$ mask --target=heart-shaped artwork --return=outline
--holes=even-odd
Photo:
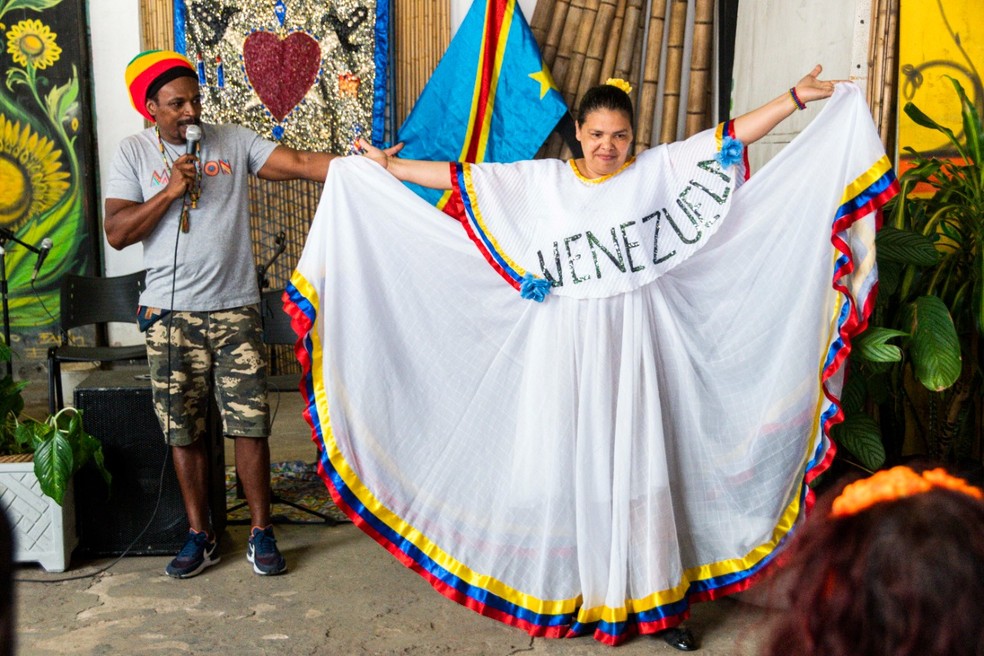
[[[320,68],[321,52],[318,42],[305,32],[294,32],[283,38],[273,32],[256,31],[248,35],[243,44],[243,58],[247,78],[260,99],[273,116],[280,122],[302,99],[315,82]]]

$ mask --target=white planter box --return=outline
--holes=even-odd
[[[0,505],[7,513],[14,535],[14,562],[39,562],[48,572],[62,572],[67,569],[71,554],[78,542],[75,525],[73,487],[68,485],[62,507],[42,493],[34,471],[34,464],[30,456],[0,456]]]

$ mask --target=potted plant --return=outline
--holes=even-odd
[[[0,382],[0,498],[15,527],[16,561],[39,561],[48,571],[64,571],[77,541],[70,483],[72,476],[89,462],[94,463],[109,486],[111,477],[104,464],[102,446],[99,440],[84,431],[81,414],[73,408],[66,408],[42,421],[23,417],[24,401],[21,393],[27,381],[14,382],[8,374]],[[11,357],[10,349],[0,339],[0,363]]]
[[[901,192],[886,208],[886,220],[876,239],[880,283],[878,298],[867,330],[856,341],[850,359],[850,374],[843,393],[844,422],[835,428],[834,436],[858,465],[870,470],[915,453],[952,464],[970,462],[979,469],[981,450],[979,411],[982,388],[980,344],[984,328],[984,137],[981,114],[957,80],[950,78],[961,106],[962,129],[958,134],[930,118],[910,102],[903,110],[917,125],[943,133],[952,146],[947,156],[925,155],[906,147],[909,168],[899,176]]]

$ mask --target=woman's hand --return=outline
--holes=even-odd
[[[796,94],[801,101],[805,103],[830,97],[834,91],[835,84],[844,80],[821,80],[817,78],[822,73],[822,66],[818,64],[812,71],[801,79],[794,87]]]
[[[383,150],[373,146],[362,138],[358,138],[354,143],[361,155],[370,159],[384,167],[395,177],[400,180],[439,190],[446,190],[451,188],[450,163],[445,161],[428,161],[403,159],[394,156],[404,147],[402,143]]]
[[[830,97],[834,92],[835,84],[844,80],[821,80],[817,78],[823,70],[819,64],[795,85],[795,95],[799,102],[795,100],[788,90],[768,103],[735,119],[733,125],[735,136],[746,145],[753,143],[764,136],[783,120],[795,112],[800,105]]]

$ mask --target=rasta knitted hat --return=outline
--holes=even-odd
[[[166,84],[180,77],[192,77],[197,79],[197,73],[191,61],[177,52],[161,50],[150,50],[139,54],[130,61],[125,70],[125,78],[132,106],[149,121],[155,121],[146,108],[146,99],[155,95]]]

